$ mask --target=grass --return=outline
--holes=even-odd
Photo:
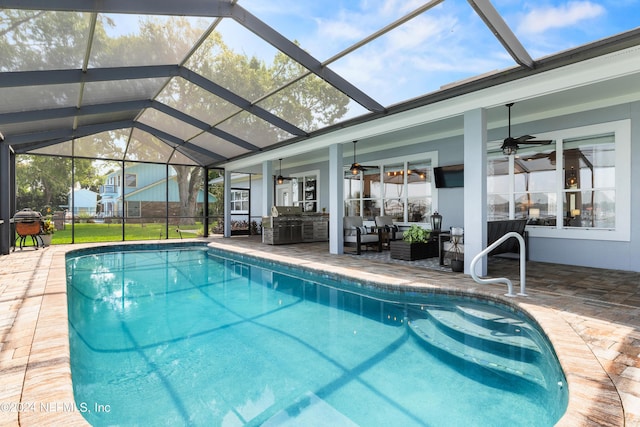
[[[74,243],[81,243],[117,241],[123,241],[122,224],[90,223],[76,223],[74,233]],[[164,239],[168,236],[165,223],[143,223],[141,224],[125,224],[125,240],[149,240]],[[191,238],[203,235],[203,226],[200,222],[192,225],[169,226],[168,238],[173,239],[179,239],[180,235],[176,229],[197,231],[197,233],[183,233],[182,238]],[[52,244],[61,244],[72,243],[72,227],[68,223],[64,229],[55,231],[52,240]]]

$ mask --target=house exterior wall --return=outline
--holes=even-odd
[[[167,209],[168,207],[169,225],[176,225],[180,224],[182,219],[180,216],[180,204],[176,202],[170,202],[168,205],[163,202],[156,202],[146,201],[141,203],[141,207],[142,217],[126,217],[125,219],[127,223],[137,223],[160,222],[164,222],[167,215]],[[198,212],[202,212],[202,203],[198,203]],[[197,220],[201,220],[199,217]]]
[[[631,126],[631,175],[626,182],[619,185],[630,185],[631,230],[628,241],[538,237],[529,237],[529,259],[535,261],[635,271],[640,271],[640,263],[636,260],[640,254],[640,210],[640,186],[633,184],[640,182],[640,120],[640,101],[577,113],[560,115],[553,118],[514,125],[511,133],[515,135],[543,133],[623,120],[630,120]],[[427,134],[422,142],[406,145],[399,140],[395,148],[359,154],[357,159],[363,164],[395,157],[437,151],[439,165],[450,165],[464,163],[462,135],[430,141]],[[464,222],[464,188],[448,188],[437,190],[437,202],[438,210],[443,216],[443,229],[454,226],[462,226]],[[308,170],[320,170],[319,206],[327,205],[329,191],[328,182],[327,161],[321,161],[285,170],[287,175]],[[504,127],[488,130],[488,141],[503,140],[508,130]],[[345,152],[344,165],[351,163],[350,153]],[[254,189],[258,187],[254,182]]]
[[[625,119],[631,119],[631,175],[628,182],[631,187],[631,224],[630,241],[585,240],[529,238],[529,255],[532,260],[546,262],[557,262],[574,265],[635,271],[640,271],[640,263],[637,258],[640,254],[640,204],[640,188],[633,184],[640,182],[640,130],[640,101],[632,103],[563,117],[564,121],[557,119],[551,125],[568,127],[581,126],[593,123],[599,123]]]
[[[120,180],[120,185],[110,184],[111,178],[121,175],[121,170],[114,172],[106,177],[102,194],[102,203],[105,207],[104,217],[112,217],[127,216],[127,222],[143,222],[151,218],[165,218],[167,214],[167,197],[168,201],[169,217],[176,217],[180,215],[180,202],[179,191],[175,173],[172,168],[169,168],[169,178],[166,177],[166,165],[142,164],[130,165],[125,167],[125,175]],[[138,216],[127,213],[126,203],[140,203],[140,215]],[[203,213],[204,191],[199,191],[197,198],[197,214]],[[135,186],[126,186],[127,178],[129,174],[135,175]],[[179,223],[178,219],[170,219],[170,223]]]
[[[97,193],[94,192],[87,189],[78,189],[68,193],[68,203],[69,207],[73,206],[73,214],[75,215],[82,214],[95,215],[97,207]]]

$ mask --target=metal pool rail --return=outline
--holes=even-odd
[[[502,243],[512,237],[517,238],[519,242],[520,252],[520,291],[517,295],[521,296],[527,296],[525,289],[526,287],[526,251],[524,238],[518,232],[508,232],[492,244],[486,248],[474,257],[470,265],[470,274],[475,281],[480,284],[503,283],[507,285],[508,289],[506,296],[513,297],[517,296],[513,293],[513,283],[507,278],[493,278],[483,279],[478,276],[475,270],[475,266],[480,259]]]

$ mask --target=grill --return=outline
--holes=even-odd
[[[18,235],[14,245],[14,252],[19,239],[19,246],[21,250],[28,236],[31,238],[36,251],[40,245],[43,245],[41,238],[39,237],[42,227],[42,216],[39,212],[33,211],[29,207],[16,212],[13,218],[13,222],[15,226],[15,230]],[[40,243],[38,243],[38,239],[40,239]]]

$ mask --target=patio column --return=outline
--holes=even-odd
[[[271,208],[274,204],[273,166],[273,162],[269,160],[262,162],[262,183],[263,181],[262,190],[262,199],[261,214],[263,217],[270,216]]]
[[[465,274],[470,274],[470,265],[473,258],[484,249],[487,239],[487,216],[486,212],[487,196],[486,176],[487,172],[487,133],[486,110],[481,108],[465,112],[464,117],[464,257],[465,263],[464,270]],[[484,277],[487,273],[487,264],[486,257],[477,264],[477,274]]]
[[[231,184],[232,186],[231,178],[232,172],[225,168],[224,175],[224,237],[231,237],[231,203],[230,205],[231,197]]]
[[[332,254],[344,254],[343,220],[344,214],[344,199],[343,194],[344,190],[343,177],[343,144],[334,144],[329,147],[329,252]]]

